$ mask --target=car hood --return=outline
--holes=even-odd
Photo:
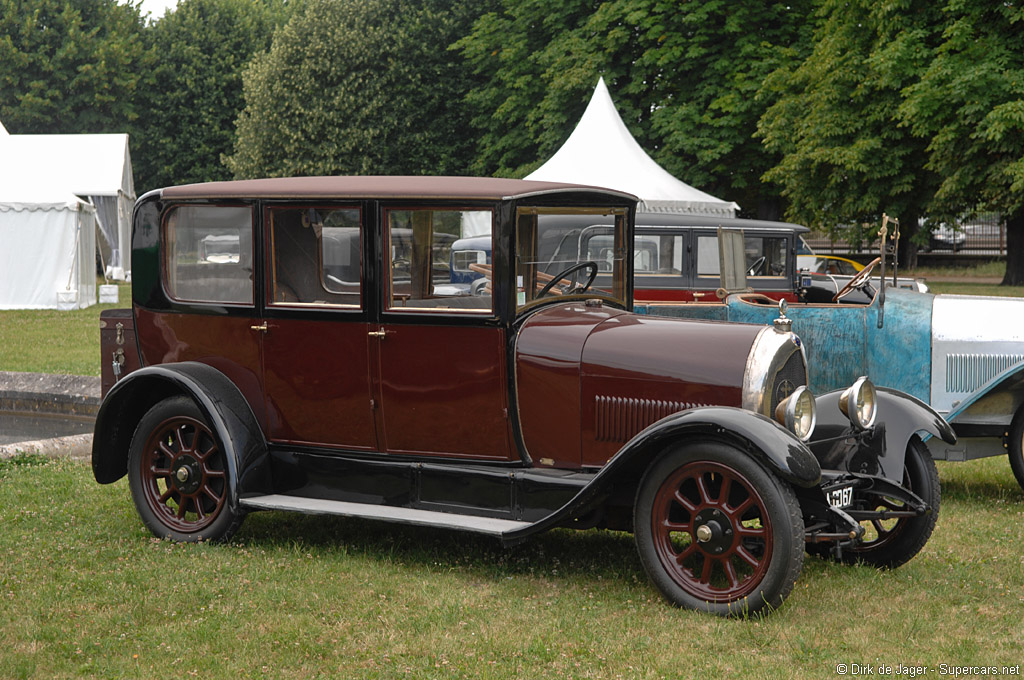
[[[688,320],[627,314],[613,317],[597,325],[589,335],[583,351],[581,372],[583,376],[658,382],[673,381],[698,386],[703,396],[699,402],[738,406],[740,402],[732,403],[723,402],[718,388],[737,388],[742,385],[747,356],[760,329],[759,326],[702,320]]]
[[[941,413],[949,413],[965,398],[998,376],[1024,364],[1024,324],[1012,322],[1024,317],[1024,298],[947,295],[935,295],[932,319],[932,406]]]
[[[672,413],[704,405],[742,406],[745,372],[752,348],[763,326],[642,316],[609,307],[569,303],[552,305],[533,314],[522,325],[517,335],[515,364],[516,402],[523,440],[531,458],[545,465],[603,465],[627,440],[648,425]]]

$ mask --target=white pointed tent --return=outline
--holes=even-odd
[[[529,175],[525,179],[568,182],[607,187],[634,194],[640,198],[638,212],[734,217],[739,207],[735,202],[724,201],[692,187],[674,177],[659,165],[643,150],[630,133],[616,110],[605,82],[601,77],[587,108],[573,132],[564,144],[545,164]]]
[[[29,187],[42,186],[74,194],[95,206],[96,222],[104,242],[108,269],[115,278],[124,278],[130,266],[130,242],[131,212],[136,197],[127,134],[80,134],[24,135],[0,133],[0,185]]]

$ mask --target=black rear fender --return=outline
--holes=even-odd
[[[134,371],[117,382],[106,396],[97,415],[93,444],[92,461],[94,476],[99,483],[111,483],[126,475],[129,449],[139,420],[153,406],[166,398],[179,395],[189,396],[204,415],[225,451],[228,466],[231,504],[235,505],[240,494],[266,492],[270,487],[266,440],[250,407],[235,385],[219,371],[209,366],[194,361],[147,367]]]

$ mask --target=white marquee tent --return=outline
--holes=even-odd
[[[131,213],[135,198],[134,182],[127,134],[12,135],[3,130],[0,134],[0,186],[51,187],[87,200],[95,207],[96,222],[106,247],[102,249],[106,255],[108,270],[114,278],[125,278],[130,268],[130,243]]]
[[[95,245],[95,210],[92,205],[63,190],[33,187],[4,180],[0,182],[0,309],[69,309],[84,308],[96,303]]]
[[[661,167],[644,151],[629,132],[614,106],[605,82],[601,77],[589,104],[575,129],[563,146],[542,166],[525,179],[567,182],[607,187],[634,194],[640,198],[639,212],[669,213],[733,218],[739,207],[736,203],[720,200],[677,179]]]

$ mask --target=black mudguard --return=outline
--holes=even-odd
[[[912,437],[920,431],[939,437],[952,445],[957,439],[951,426],[932,408],[915,397],[890,388],[876,387],[877,413],[874,426],[866,431],[857,432],[838,406],[842,389],[816,397],[817,424],[809,445],[823,469],[882,476],[902,484],[906,450]]]
[[[746,452],[785,481],[800,487],[815,487],[820,483],[821,469],[812,451],[778,423],[756,413],[732,407],[702,407],[670,415],[644,429],[624,445],[597,474],[594,479],[564,506],[546,518],[521,529],[503,534],[502,539],[505,544],[517,543],[529,536],[558,525],[572,518],[581,516],[604,501],[618,484],[627,483],[635,486],[651,463],[662,453],[680,444],[699,439],[713,439],[729,443]]]
[[[134,371],[121,379],[112,387],[102,403],[97,416],[93,443],[92,462],[94,476],[99,483],[111,483],[126,475],[129,449],[137,424],[144,414],[158,402],[171,396],[184,395],[191,397],[207,420],[225,451],[229,473],[229,502],[236,509],[239,496],[249,493],[265,493],[270,489],[269,462],[265,438],[249,405],[233,383],[219,371],[207,365],[195,362],[183,362],[147,367]]]

